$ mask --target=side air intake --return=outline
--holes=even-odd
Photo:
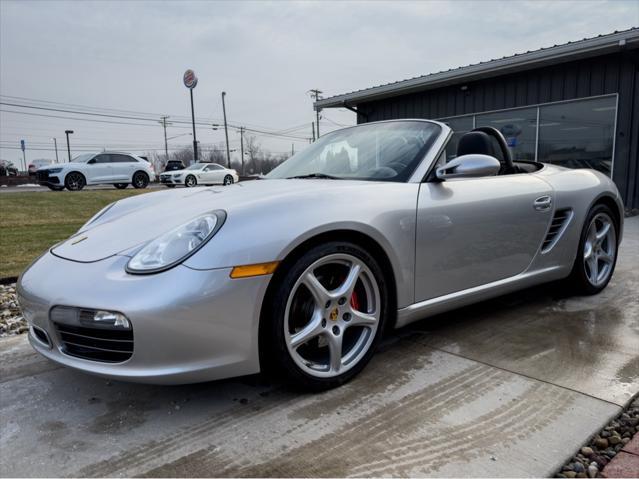
[[[573,214],[571,209],[563,209],[555,211],[550,227],[542,244],[541,252],[545,253],[551,250],[563,234],[567,226],[571,219]]]

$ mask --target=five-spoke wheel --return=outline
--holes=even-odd
[[[348,380],[363,368],[370,358],[382,330],[388,305],[388,294],[383,272],[377,261],[364,249],[355,244],[335,242],[313,248],[304,255],[280,277],[272,305],[274,314],[268,327],[271,336],[262,336],[262,343],[266,349],[274,350],[267,356],[276,358],[278,372],[284,370],[291,382],[316,390],[334,387]]]
[[[224,178],[223,183],[225,186],[230,185],[234,183],[233,177],[230,175],[226,175]]]
[[[615,220],[615,216],[609,207],[603,204],[597,204],[589,213],[584,224],[579,245],[579,253],[575,261],[569,280],[569,286],[579,294],[596,294],[605,288],[613,274],[617,258],[618,240],[617,236],[618,226]]]
[[[197,180],[194,175],[190,175],[186,177],[185,182],[185,186],[188,187],[193,187],[197,185]]]

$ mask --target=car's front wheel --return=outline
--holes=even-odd
[[[230,185],[234,183],[233,177],[230,175],[226,175],[224,178],[223,183],[225,186]]]
[[[186,177],[185,182],[185,186],[188,187],[193,187],[197,185],[197,180],[194,175],[190,175]]]
[[[65,178],[65,187],[70,191],[78,191],[83,189],[86,184],[86,179],[81,173],[77,172],[72,172],[67,174]]]
[[[139,189],[145,188],[148,186],[149,182],[149,178],[147,174],[143,172],[139,171],[134,174],[132,179],[132,183],[134,187],[134,188]]]
[[[115,188],[120,189],[126,189],[128,185],[128,183],[115,183],[114,186]]]
[[[270,314],[261,332],[261,348],[265,368],[276,374],[283,372],[290,383],[310,390],[324,390],[343,384],[361,371],[370,359],[381,335],[388,312],[388,287],[382,270],[375,258],[358,245],[344,242],[332,242],[315,247],[302,256],[280,277],[269,308]]]
[[[606,287],[612,276],[616,264],[618,248],[618,240],[617,235],[619,227],[615,220],[615,216],[609,207],[599,203],[589,212],[583,227],[580,239],[578,253],[570,277],[568,278],[569,286],[575,293],[589,295],[597,294]]]

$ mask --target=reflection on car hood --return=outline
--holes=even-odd
[[[119,201],[101,217],[80,232],[51,250],[57,256],[80,262],[93,262],[118,254],[130,254],[143,244],[201,214],[218,209],[228,211],[227,223],[231,223],[235,213],[253,213],[263,215],[275,210],[280,210],[282,204],[298,208],[310,202],[337,201],[347,204],[352,191],[367,194],[363,190],[383,187],[384,183],[359,181],[310,179],[306,180],[260,180],[243,182],[231,186],[170,190],[140,195]],[[276,203],[279,208],[272,208]],[[225,224],[224,228],[233,226]]]

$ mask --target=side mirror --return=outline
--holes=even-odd
[[[489,155],[475,154],[469,154],[457,157],[436,170],[436,177],[441,180],[460,178],[468,178],[490,176],[496,176],[501,167],[501,163],[495,158]]]

